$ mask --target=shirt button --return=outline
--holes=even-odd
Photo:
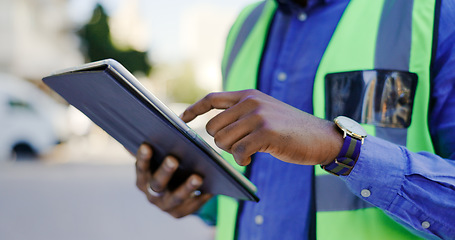
[[[427,221],[425,221],[421,223],[421,225],[424,229],[428,229],[430,227],[430,223]]]
[[[262,225],[264,221],[264,219],[262,215],[257,215],[255,218],[255,223],[258,225]]]
[[[361,196],[367,198],[371,196],[371,192],[367,189],[363,189],[361,192]]]
[[[298,20],[301,21],[305,21],[307,18],[307,14],[304,12],[302,12],[298,14]]]
[[[278,75],[278,80],[281,81],[285,81],[287,78],[287,74],[284,72],[280,72]]]

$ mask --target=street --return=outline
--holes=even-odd
[[[189,239],[206,240],[213,239],[213,230],[196,217],[192,216],[177,220],[148,203],[145,197],[135,186],[135,176],[134,161],[128,161],[124,163],[108,164],[102,162],[76,161],[43,161],[35,160],[0,163],[0,240],[24,240],[28,239],[45,240],[63,239],[67,240],[132,239]]]

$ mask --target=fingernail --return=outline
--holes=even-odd
[[[203,182],[199,179],[201,178],[195,177],[194,176],[191,180],[191,185],[195,187],[199,187],[202,183]]]
[[[139,149],[140,154],[142,157],[146,157],[148,154],[148,150],[146,146],[145,145],[141,145]]]
[[[168,156],[165,160],[165,162],[166,166],[170,169],[174,169],[176,167],[176,163],[169,157]]]

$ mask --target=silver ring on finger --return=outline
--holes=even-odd
[[[163,192],[157,192],[152,189],[150,183],[147,183],[147,190],[149,194],[153,197],[161,197],[163,194]]]
[[[194,191],[190,194],[190,198],[194,198],[200,196],[202,194],[200,190],[196,190]]]

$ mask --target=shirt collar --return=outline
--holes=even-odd
[[[302,7],[294,2],[293,0],[275,0],[279,5],[281,7],[287,9],[302,9]],[[318,5],[321,5],[330,3],[334,1],[335,0],[307,0],[307,6],[303,9],[310,9]]]
[[[322,4],[326,3],[327,2],[331,0],[307,0],[307,6],[305,7],[311,7],[315,5]],[[279,4],[288,5],[298,5],[293,1],[295,0],[276,0]]]

